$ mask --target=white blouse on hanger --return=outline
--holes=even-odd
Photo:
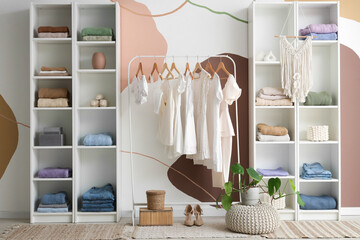
[[[151,82],[154,82],[154,89],[152,95],[153,105],[154,113],[159,114],[160,106],[161,106],[161,102],[163,94],[161,87],[163,81],[160,76],[161,76],[159,73],[159,76],[156,82],[153,81],[153,77],[151,74],[150,77]]]
[[[148,90],[148,83],[147,83],[145,75],[144,76],[143,74],[139,80],[138,76],[134,76],[133,80],[131,84],[131,92],[134,94],[135,98],[135,103],[141,104],[145,104],[143,103],[147,102]]]

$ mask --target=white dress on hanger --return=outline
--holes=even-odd
[[[238,99],[241,95],[242,91],[239,87],[233,75],[230,74],[225,85],[223,89],[223,100],[220,105],[220,123],[221,141],[222,163],[222,172],[217,172],[213,171],[212,173],[213,187],[217,187],[224,188],[224,183],[228,181],[229,174],[231,161],[232,147],[232,138],[235,134],[230,115],[228,106]]]
[[[142,75],[140,79],[139,80],[138,76],[134,76],[133,80],[131,84],[131,92],[134,94],[135,98],[135,103],[139,104],[143,104],[147,102],[148,92],[148,83],[147,83],[145,75]]]
[[[152,74],[151,76],[150,74],[150,79],[154,86],[154,90],[152,91],[152,95],[153,109],[155,114],[159,114],[160,106],[161,106],[161,102],[163,94],[161,87],[163,80],[161,80],[160,73],[158,79],[155,83],[153,80]]]
[[[196,150],[197,146],[195,126],[194,113],[194,93],[192,87],[192,78],[189,73],[185,78],[186,86],[184,94],[182,95],[181,114],[182,124],[183,122],[184,141],[183,154],[196,154]]]
[[[205,164],[209,169],[213,169],[216,172],[222,172],[222,160],[221,143],[220,120],[220,104],[223,100],[223,96],[221,84],[219,75],[215,72],[213,79],[210,81],[208,94],[207,99],[207,110],[206,115],[208,131],[208,135],[210,152],[210,159],[205,160]]]

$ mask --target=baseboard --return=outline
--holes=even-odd
[[[341,208],[340,212],[341,216],[360,216],[360,207],[341,207]]]
[[[30,218],[30,214],[29,212],[25,212],[9,211],[0,211],[0,219],[28,219]]]

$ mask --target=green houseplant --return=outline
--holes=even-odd
[[[235,176],[238,174],[239,178],[245,174],[245,170],[239,163],[235,163],[237,164],[232,165],[230,169],[232,173],[232,179],[224,184],[225,193],[219,195],[216,202],[217,208],[219,205],[219,200],[221,200],[222,206],[227,212],[231,208],[233,200],[232,193],[247,193],[249,189],[257,187],[261,188],[264,194],[269,194],[271,201],[275,200],[291,195],[297,195],[297,202],[300,206],[304,206],[304,203],[301,198],[299,193],[296,189],[294,183],[291,179],[288,180],[283,188],[281,188],[281,181],[278,177],[274,178],[270,178],[267,183],[263,180],[263,176],[259,174],[255,169],[251,168],[247,168],[246,171],[251,179],[247,185],[246,181],[244,176],[240,184],[239,188],[234,188]],[[293,193],[285,193],[285,190],[288,184],[290,183]],[[260,182],[264,183],[264,186],[260,185]]]

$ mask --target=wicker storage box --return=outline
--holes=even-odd
[[[268,194],[264,194],[264,202],[268,203],[272,205],[275,209],[284,209],[286,206],[286,200],[285,198],[287,197],[282,197],[282,198],[275,200],[272,201],[272,204],[271,202],[271,198]],[[275,197],[278,197],[278,195],[275,195]]]
[[[322,126],[309,126],[307,129],[307,140],[312,141],[328,141],[329,139],[329,126],[325,125],[320,125]]]
[[[164,209],[165,195],[166,192],[162,190],[148,190],[147,192],[146,190],[147,198],[147,208],[150,210],[162,210]]]

